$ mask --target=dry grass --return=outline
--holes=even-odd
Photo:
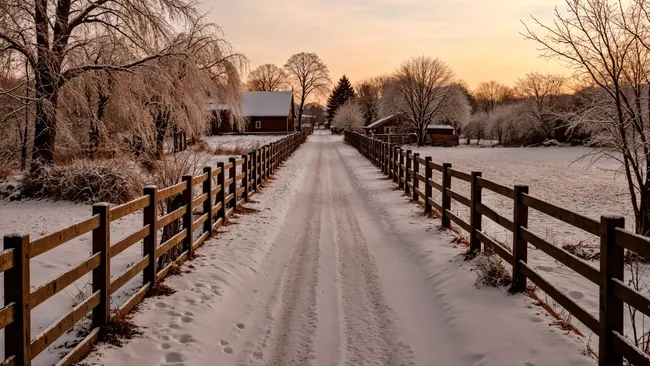
[[[600,260],[600,246],[596,244],[592,244],[586,243],[582,241],[576,244],[565,244],[560,247],[577,257],[587,261],[592,260]]]
[[[149,290],[147,294],[147,298],[148,297],[169,296],[175,294],[176,290],[162,283],[158,283]]]
[[[234,212],[239,216],[251,214],[255,213],[259,213],[260,211],[256,209],[243,206],[238,206],[235,210]]]
[[[113,314],[109,323],[106,327],[102,329],[100,337],[100,342],[106,343],[118,347],[122,347],[125,341],[130,340],[143,334],[143,333],[132,320],[132,315],[130,314],[123,315]]]
[[[239,155],[247,154],[252,151],[260,148],[264,145],[261,141],[241,142],[238,141],[233,144],[224,143],[220,144],[215,148],[214,153],[216,155],[224,156]]]
[[[478,276],[476,282],[477,287],[481,287],[485,286],[490,287],[509,287],[512,283],[512,278],[510,272],[506,267],[502,259],[496,254],[479,253],[475,262],[475,270]]]
[[[125,203],[138,197],[142,194],[143,183],[141,175],[134,161],[124,158],[110,160],[92,161],[84,159],[76,160],[68,165],[45,166],[23,177],[21,194],[25,197],[36,198],[43,198],[76,202],[92,203],[99,202]]]

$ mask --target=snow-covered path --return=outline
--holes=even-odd
[[[548,324],[553,322],[525,296],[508,296],[501,290],[475,288],[471,265],[459,256],[463,249],[454,244],[452,236],[438,229],[439,222],[426,217],[355,151],[342,142],[341,137],[316,133],[280,170],[271,184],[249,206],[260,211],[237,219],[237,223],[199,251],[200,257],[191,263],[195,268],[189,273],[169,279],[166,283],[179,291],[172,296],[146,300],[135,318],[146,334],[120,348],[99,347],[85,362],[89,364],[118,365],[386,365],[595,365],[594,361],[581,355],[583,341]]]

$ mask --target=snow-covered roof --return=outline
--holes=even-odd
[[[221,104],[219,103],[215,100],[211,99],[206,104],[206,110],[228,110],[229,108],[229,106],[225,104]]]
[[[427,129],[449,129],[454,130],[454,127],[449,125],[437,124],[427,125]]]
[[[293,96],[293,92],[289,91],[280,91],[278,92],[246,92],[243,94],[244,104],[244,115],[247,117],[286,117],[289,113]]]
[[[397,115],[395,114],[396,115],[391,115],[387,117],[385,117],[374,122],[365,127],[366,129],[370,129],[375,128],[390,120],[391,119]]]

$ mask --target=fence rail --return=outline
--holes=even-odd
[[[443,227],[450,228],[452,221],[469,234],[470,250],[476,253],[487,247],[512,266],[513,291],[520,292],[525,290],[527,281],[531,281],[599,337],[599,366],[622,366],[625,358],[629,364],[650,366],[650,357],[624,335],[624,305],[629,305],[650,317],[650,298],[624,283],[625,250],[632,251],[645,258],[650,258],[650,238],[638,235],[624,229],[624,219],[620,216],[604,216],[598,221],[536,198],[529,194],[527,186],[506,187],[483,178],[480,172],[465,173],[455,169],[448,163],[433,163],[431,157],[412,156],[411,151],[402,149],[394,144],[367,137],[357,133],[345,132],[345,141],[355,148],[378,167],[408,195],[413,194],[414,200],[423,201],[427,214],[434,209],[441,213]],[[532,245],[600,287],[599,315],[595,317],[561,290],[552,284],[527,263],[528,245]],[[529,230],[528,209],[535,210],[600,238],[600,264],[599,269],[563,249],[549,243]],[[484,189],[499,194],[512,200],[513,216],[510,220],[481,202]],[[488,218],[512,233],[512,250],[502,243],[488,237],[482,229],[482,217]],[[470,222],[466,222],[451,212],[451,199],[470,207]],[[452,179],[457,179],[470,184],[471,197],[465,197],[452,189]],[[440,204],[433,199],[433,189],[440,191],[442,198]],[[425,183],[425,194],[416,185],[421,181]],[[434,170],[442,177],[436,181],[433,177]]]
[[[193,256],[193,252],[223,224],[239,205],[248,201],[257,190],[306,139],[306,133],[296,133],[237,158],[231,158],[229,163],[219,163],[217,170],[207,166],[199,176],[184,176],[181,183],[162,189],[153,186],[145,187],[143,196],[125,204],[112,207],[106,203],[95,204],[90,218],[30,242],[29,235],[14,234],[4,237],[4,251],[0,252],[0,273],[4,271],[4,307],[0,309],[0,329],[4,329],[5,359],[2,365],[31,365],[31,361],[88,314],[92,313],[92,330],[78,345],[59,361],[57,365],[70,365],[85,356],[99,338],[100,330],[109,323],[112,313],[125,314],[143,300],[149,289],[165,278],[172,266],[180,264]],[[92,255],[69,270],[34,290],[30,291],[30,259],[49,251],[71,240],[92,231]],[[92,294],[56,322],[48,327],[35,337],[31,335],[31,310],[89,273],[92,273]],[[111,245],[110,226],[112,222],[143,209],[143,227]],[[111,281],[110,268],[111,259],[141,241],[143,245],[143,258]],[[110,309],[110,296],[142,272],[144,284],[118,309]],[[182,206],[160,218],[156,203],[176,196],[182,197]],[[158,230],[179,220],[183,229],[163,243],[159,243]],[[180,244],[183,252],[174,260],[161,269],[157,268],[159,258]],[[193,233],[201,229],[202,232],[195,242]],[[237,174],[237,166],[242,166],[241,173]]]

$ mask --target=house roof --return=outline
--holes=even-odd
[[[244,115],[247,117],[287,117],[291,108],[293,97],[293,91],[281,91],[279,92],[246,92],[243,94],[244,104]]]
[[[449,125],[437,124],[432,124],[427,126],[427,129],[447,129],[454,130],[454,127]]]
[[[387,117],[385,117],[374,122],[365,127],[366,129],[370,129],[378,127],[387,122],[397,115],[395,114],[396,115],[391,115]]]

